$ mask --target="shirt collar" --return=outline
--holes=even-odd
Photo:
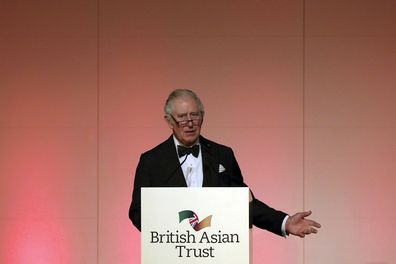
[[[177,146],[179,145],[184,146],[184,145],[180,143],[178,139],[173,135],[174,145],[175,143],[176,153],[177,151]],[[198,138],[196,143],[193,145],[200,145],[199,138]]]

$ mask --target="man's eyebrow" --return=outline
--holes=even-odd
[[[188,112],[177,114],[181,116],[184,115],[186,115],[191,114],[189,115],[195,114],[199,114],[199,112],[195,111],[191,111],[193,112]]]

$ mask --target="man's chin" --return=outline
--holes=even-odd
[[[193,136],[188,136],[183,139],[184,143],[184,145],[189,146],[191,146],[196,143],[196,142],[198,138],[199,137],[195,135]]]

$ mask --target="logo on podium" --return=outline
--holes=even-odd
[[[211,223],[212,215],[208,216],[200,222],[199,221],[198,215],[192,211],[189,210],[179,211],[179,223],[186,219],[188,219],[190,224],[195,231],[198,231],[204,228],[212,226],[211,225]]]

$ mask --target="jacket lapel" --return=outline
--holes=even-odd
[[[171,135],[170,137],[165,143],[164,153],[163,155],[168,158],[166,158],[161,170],[162,170],[165,175],[167,175],[166,181],[165,182],[166,186],[171,187],[187,187],[187,185],[180,165],[180,161],[179,161],[174,143],[173,138]]]
[[[207,140],[201,136],[200,139],[202,157],[203,169],[203,187],[213,187],[220,186],[219,178],[218,173],[218,165],[219,163],[214,152],[213,145]]]

